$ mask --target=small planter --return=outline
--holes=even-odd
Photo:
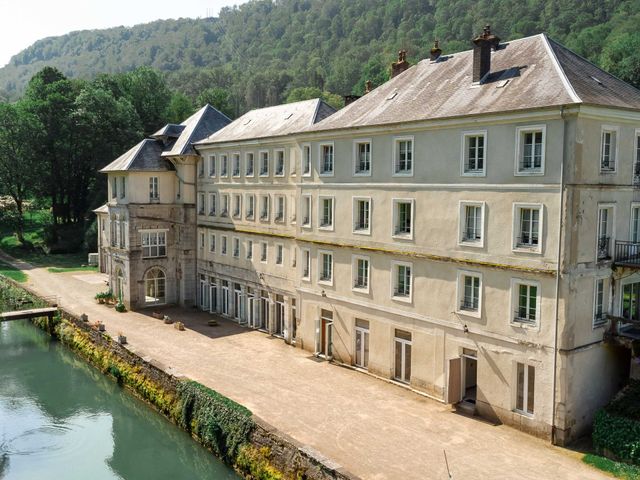
[[[116,311],[121,313],[126,312],[126,308],[124,304],[122,303],[118,303],[115,307],[115,309]]]
[[[217,320],[211,319],[212,320],[208,320],[207,324],[210,326],[219,326],[219,324]]]
[[[163,320],[164,323],[167,324],[172,324],[173,322],[173,321],[168,315],[164,315]]]
[[[127,340],[126,336],[122,335],[123,334],[118,334],[117,341],[122,345],[123,345],[127,344]]]
[[[184,331],[185,329],[184,323],[182,322],[175,322],[174,327],[175,328],[180,331]]]
[[[104,324],[100,322],[98,322],[97,324],[96,322],[96,327],[99,332],[105,332],[106,330],[106,328]]]
[[[166,317],[160,312],[152,312],[152,316],[157,319],[162,319]]]

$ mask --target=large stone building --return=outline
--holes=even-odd
[[[319,356],[388,378],[440,400],[563,444],[588,430],[594,411],[610,399],[629,372],[629,350],[604,341],[607,331],[633,336],[632,323],[640,318],[640,190],[640,92],[541,34],[503,44],[486,28],[469,51],[445,56],[434,46],[430,57],[410,67],[402,55],[394,66],[392,79],[335,113],[319,100],[254,110],[200,141],[184,175],[197,181],[197,193],[183,201],[197,204],[197,215],[181,218],[195,230],[174,247],[185,256],[182,283],[164,301],[196,302],[202,309],[227,316],[249,327],[262,329]],[[117,220],[117,194],[108,206],[110,218]],[[143,285],[127,298],[140,298]],[[147,267],[138,266],[136,280]],[[128,241],[143,241],[133,233]],[[197,297],[184,297],[197,289]]]

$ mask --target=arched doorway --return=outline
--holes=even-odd
[[[166,277],[164,272],[159,268],[156,267],[149,270],[145,275],[145,304],[148,305],[164,304],[166,301],[165,295]]]
[[[115,296],[119,303],[123,303],[124,291],[124,277],[123,272],[121,267],[117,267],[116,272],[115,292]]]

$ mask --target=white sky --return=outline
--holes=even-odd
[[[187,17],[193,18],[211,16],[217,16],[222,7],[243,3],[247,0],[64,0],[0,0],[0,66],[6,65],[11,57],[40,39],[51,36],[56,36],[77,30],[104,28],[124,25],[128,26],[160,19]]]

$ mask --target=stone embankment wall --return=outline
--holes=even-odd
[[[111,337],[108,333],[99,331],[96,324],[88,321],[63,308],[59,308],[60,315],[50,323],[46,318],[34,320],[35,324],[57,338],[68,347],[178,425],[186,430],[198,441],[234,468],[247,479],[274,480],[353,480],[358,478],[309,447],[301,444],[252,414],[249,410],[214,391],[183,377],[177,377],[165,371],[163,366],[143,358]],[[38,306],[50,303],[25,287],[0,276],[0,305],[12,295],[29,296]]]

